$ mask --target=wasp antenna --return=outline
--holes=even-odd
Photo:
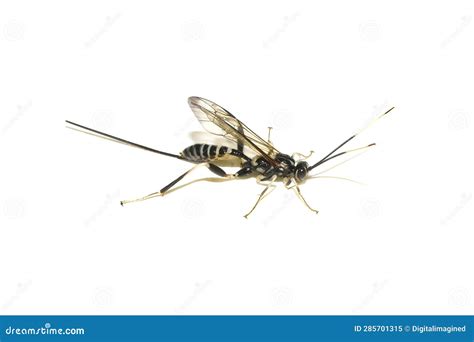
[[[309,171],[320,165],[325,162],[336,157],[351,151],[348,151],[334,155],[335,151],[336,152],[342,147],[357,136],[368,128],[375,122],[379,119],[386,115],[394,109],[396,107],[393,107],[388,110],[382,114],[376,117],[372,120],[364,127],[361,129],[356,133],[346,140],[333,150],[327,155],[316,163],[307,169]],[[372,146],[376,144],[374,143],[367,146],[366,147]]]
[[[367,129],[374,123],[386,115],[394,109],[396,107],[393,107],[391,108],[382,114],[374,118],[364,127],[357,132],[354,136],[354,137],[361,133]]]
[[[359,151],[364,150],[371,147],[377,145],[374,143],[358,148],[344,151],[336,154],[328,158],[327,158],[320,162],[315,164],[312,168],[307,170],[309,170],[322,164],[330,160],[348,153],[356,152]]]

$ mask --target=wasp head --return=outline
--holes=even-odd
[[[297,182],[301,182],[304,180],[308,173],[308,163],[304,161],[298,161],[294,169],[294,178],[295,178]]]

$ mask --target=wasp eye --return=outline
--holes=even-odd
[[[298,180],[302,180],[306,177],[307,171],[305,168],[298,168],[296,172],[296,177]]]
[[[296,167],[294,175],[297,181],[302,181],[307,176],[308,170],[308,164],[305,162],[299,162]]]

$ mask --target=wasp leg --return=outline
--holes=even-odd
[[[275,188],[276,186],[272,184],[274,181],[273,177],[271,177],[267,179],[265,179],[263,175],[257,177],[256,182],[258,184],[266,187],[270,185],[271,189],[272,187],[271,191],[265,193],[265,195],[259,200],[262,200],[271,194],[271,193]]]
[[[310,207],[308,203],[306,201],[302,195],[301,191],[298,185],[296,183],[295,185],[290,188],[294,188],[298,196],[306,206],[309,209],[317,214],[319,213],[319,211]]]
[[[295,152],[297,153],[293,153],[291,157],[292,157],[294,160],[296,156],[297,156],[301,158],[300,160],[305,160],[309,158],[313,153],[315,152],[311,150],[309,154],[307,155],[305,155],[301,153]]]
[[[134,202],[144,201],[145,200],[160,196],[162,196],[163,195],[159,192],[155,192],[148,195],[144,196],[143,197],[130,200],[124,200],[120,201],[120,205],[123,206],[126,204]]]
[[[201,166],[205,166],[212,172],[221,177],[222,180],[228,180],[243,176],[252,172],[251,167],[244,167],[238,171],[234,174],[227,174],[223,169],[216,165],[211,163],[201,163],[196,165],[181,175],[159,191],[150,194],[143,197],[131,200],[124,200],[120,202],[122,206],[129,203],[134,202],[142,201],[156,197],[162,196],[175,190],[176,189],[170,190],[174,186],[186,176],[190,173],[197,168]],[[181,188],[192,183],[189,183],[179,187]]]
[[[163,188],[158,192],[155,192],[145,196],[138,198],[130,200],[124,200],[119,203],[122,205],[130,203],[147,200],[155,197],[162,196],[166,193],[165,192],[181,180],[192,171],[201,166],[206,166],[209,164],[207,163],[202,163],[196,165],[181,175],[179,177]]]
[[[266,185],[265,189],[261,192],[255,204],[250,211],[246,214],[243,216],[246,218],[253,212],[259,203],[265,196],[265,195],[269,189],[270,188],[275,186],[273,184],[277,177],[275,174]],[[257,181],[259,184],[263,184],[258,178]]]
[[[273,127],[268,127],[268,136],[267,140],[270,145],[273,145],[273,143],[272,143],[270,138],[271,134],[271,129],[272,131]]]
[[[171,191],[170,189],[175,185],[195,168],[202,165],[206,166],[209,170],[220,177],[225,180],[225,179],[229,180],[244,176],[254,171],[249,167],[251,166],[241,168],[234,174],[228,174],[220,167],[212,163],[203,163],[197,165],[193,168],[189,170],[185,173],[172,182],[162,189],[160,190],[161,196],[163,196]]]

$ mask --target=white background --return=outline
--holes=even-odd
[[[257,2],[187,1],[151,2],[118,1],[44,2],[4,1],[0,7],[0,207],[0,314],[472,314],[474,305],[472,180],[474,23],[472,1],[429,2],[337,1],[265,1]],[[188,133],[201,130],[186,102],[189,95],[207,97],[225,107],[264,137],[268,126],[274,126],[272,141],[286,153],[316,151],[313,162],[347,138],[372,117],[395,105],[396,110],[351,142],[353,148],[377,141],[375,148],[326,174],[364,181],[365,186],[330,178],[309,181],[301,187],[308,201],[321,212],[318,216],[306,209],[291,191],[278,187],[246,221],[242,216],[253,204],[262,188],[252,179],[225,183],[197,183],[163,198],[121,207],[118,201],[155,192],[189,168],[190,164],[82,134],[65,128],[66,119],[175,154],[193,142]],[[208,175],[199,170],[189,180]]]

